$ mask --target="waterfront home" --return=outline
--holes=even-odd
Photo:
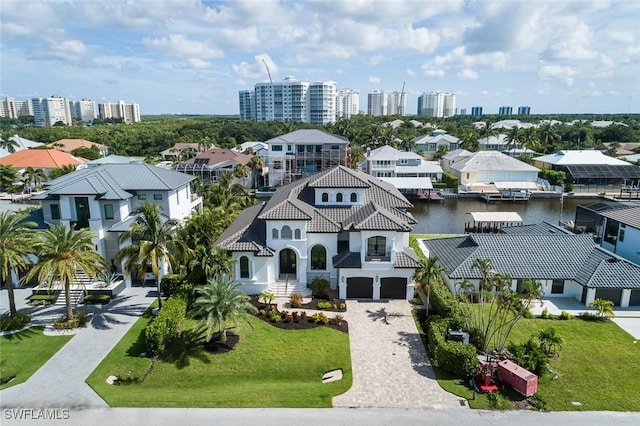
[[[143,163],[131,163],[129,164],[110,164],[78,170],[46,183],[46,191],[32,198],[41,202],[44,220],[49,225],[63,223],[65,227],[75,229],[88,228],[95,234],[93,240],[96,249],[103,257],[107,263],[115,266],[119,272],[123,271],[122,265],[113,265],[113,259],[121,247],[118,239],[121,234],[129,229],[139,215],[135,212],[142,203],[152,203],[161,205],[163,215],[167,218],[183,221],[202,206],[202,198],[191,193],[190,182],[195,178],[189,175]],[[127,284],[131,285],[131,277],[126,276]]]
[[[199,154],[175,166],[176,171],[199,177],[202,182],[217,182],[222,172],[233,172],[235,168],[239,163],[247,167],[248,176],[243,178],[236,178],[236,182],[241,184],[246,187],[250,187],[253,180],[252,175],[254,171],[250,169],[248,165],[253,155],[245,154],[232,149],[222,148],[212,148]]]
[[[450,168],[452,164],[467,158],[474,154],[473,153],[464,149],[458,149],[445,154],[440,161],[443,171],[447,173],[452,173]]]
[[[635,206],[599,212],[603,219],[598,241],[602,247],[630,261],[640,265],[640,206]]]
[[[88,161],[88,160],[54,149],[28,149],[26,150],[21,150],[1,158],[0,159],[0,165],[10,165],[17,169],[21,172],[29,167],[36,169],[41,169],[48,175],[51,170],[65,166],[71,166],[75,167]]]
[[[300,129],[265,141],[268,147],[268,153],[266,159],[268,186],[280,186],[317,172],[326,170],[339,165],[348,166],[348,142],[346,138],[328,133],[315,129]]]
[[[433,159],[436,152],[442,147],[448,152],[456,150],[460,148],[460,139],[454,136],[449,134],[445,131],[440,129],[436,129],[429,134],[416,137],[411,141],[415,144],[416,151],[421,153],[425,158],[429,160]]]
[[[289,295],[296,292],[309,295],[307,286],[316,277],[327,279],[332,289],[338,289],[340,298],[379,299],[393,298],[408,299],[413,297],[413,273],[419,265],[417,254],[409,247],[409,234],[415,221],[406,211],[413,206],[396,188],[370,175],[341,166],[311,175],[279,188],[268,201],[247,208],[223,233],[216,244],[228,251],[236,262],[235,279],[241,283],[243,290],[250,294],[257,294],[268,291],[278,295]]]
[[[499,234],[473,234],[466,236],[443,239],[422,240],[428,251],[427,256],[438,256],[440,266],[446,268],[442,278],[452,292],[460,292],[459,283],[465,279],[470,281],[478,291],[481,274],[479,269],[472,266],[475,259],[492,259],[492,272],[510,276],[512,291],[521,291],[523,280],[529,278],[541,281],[544,297],[570,297],[587,304],[598,298],[612,300],[617,307],[640,306],[640,266],[598,246],[590,235],[575,235],[554,226],[544,223],[503,228]]]
[[[492,151],[479,151],[449,166],[452,174],[459,178],[459,183],[462,190],[468,192],[488,193],[503,190],[539,190],[537,181],[539,169],[503,153]]]
[[[610,157],[597,150],[563,150],[558,152],[534,158],[534,163],[537,167],[563,171],[567,174],[568,179],[572,182],[574,191],[597,192],[607,192],[618,191],[624,184],[632,184],[640,187],[640,167],[628,163],[622,160]]]
[[[204,147],[200,144],[196,143],[175,143],[173,147],[167,149],[160,152],[160,155],[163,161],[178,161],[187,159],[192,157],[203,151]]]

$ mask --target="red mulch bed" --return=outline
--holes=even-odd
[[[251,303],[261,311],[266,312],[265,316],[259,313],[255,316],[275,327],[283,329],[292,330],[310,329],[323,326],[324,327],[329,327],[342,332],[348,333],[348,324],[346,320],[340,320],[340,322],[332,321],[335,314],[333,314],[328,310],[325,314],[330,320],[329,324],[324,325],[314,323],[310,314],[305,318],[288,322],[284,321],[285,317],[280,310],[279,313],[283,319],[283,321],[277,322],[272,321],[268,314],[271,308],[264,304],[258,301],[257,296],[251,296]],[[295,308],[287,311],[288,313],[301,312]],[[309,305],[309,309],[317,309],[315,305],[317,302]],[[334,311],[339,313],[345,311]],[[271,306],[275,309],[275,304]],[[298,309],[303,309],[305,305],[303,307]]]
[[[204,343],[204,348],[208,353],[215,354],[221,354],[226,353],[232,350],[239,343],[240,337],[236,334],[227,332],[227,341],[223,343],[224,342],[219,341],[217,335],[208,342]]]

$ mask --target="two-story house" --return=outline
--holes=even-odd
[[[136,210],[143,202],[160,204],[165,217],[182,221],[202,206],[202,198],[191,193],[190,183],[195,177],[144,163],[130,163],[128,164],[110,164],[79,170],[46,183],[46,191],[32,198],[41,201],[44,219],[47,224],[63,224],[74,229],[88,228],[96,234],[93,240],[96,249],[108,263],[113,265],[113,259],[121,247],[118,239],[121,233],[128,230],[137,217]],[[122,265],[115,265],[119,272],[123,270]]]
[[[374,299],[395,298],[408,299],[413,297],[413,273],[419,265],[418,258],[409,245],[409,234],[415,221],[406,211],[413,206],[396,188],[367,174],[339,166],[310,176],[279,188],[267,202],[247,208],[223,233],[216,244],[228,250],[236,263],[235,277],[250,295],[268,291],[281,295],[297,292],[308,294],[307,285],[317,276],[326,278],[334,289],[338,289],[340,298],[363,298]]]
[[[331,134],[315,129],[301,129],[266,141],[268,149],[266,160],[266,165],[268,169],[268,186],[280,186],[317,172],[326,170],[339,165],[348,166],[348,140],[343,137]]]
[[[613,210],[603,211],[599,213],[603,220],[598,241],[602,247],[630,261],[640,265],[640,207],[628,207]]]
[[[440,129],[436,129],[429,134],[416,137],[412,140],[416,147],[416,151],[420,152],[428,159],[433,159],[435,154],[441,147],[447,152],[459,149],[461,143],[459,138],[449,134],[445,131]]]

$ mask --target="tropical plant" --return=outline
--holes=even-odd
[[[177,237],[180,225],[177,220],[164,218],[161,213],[162,207],[156,204],[144,203],[136,210],[137,218],[128,231],[120,234],[119,243],[131,243],[119,250],[115,257],[116,262],[125,261],[124,268],[129,274],[133,274],[134,270],[144,279],[147,265],[151,267],[153,273],[156,277],[157,292],[160,309],[162,305],[160,285],[165,268],[171,273],[176,256],[187,250],[181,239]]]
[[[542,145],[543,153],[548,153],[548,149],[550,145],[556,142],[560,141],[561,137],[553,128],[551,124],[546,123],[539,128],[539,133],[540,141]]]
[[[33,184],[33,186],[36,191],[40,188],[41,183],[47,179],[47,177],[43,169],[39,168],[34,168],[30,166],[23,171],[22,175],[24,179],[26,185],[31,188]]]
[[[330,284],[328,280],[320,276],[314,277],[309,286],[311,289],[314,297],[324,297],[326,291],[330,288]]]
[[[68,321],[74,319],[71,301],[70,288],[79,270],[91,277],[106,269],[106,263],[99,253],[95,250],[92,238],[96,235],[88,229],[84,228],[75,231],[71,228],[67,229],[63,224],[52,225],[48,230],[40,231],[39,238],[35,244],[38,255],[38,262],[27,274],[25,279],[29,280],[35,277],[40,283],[47,282],[52,286],[57,280],[63,285],[65,295],[66,317]]]
[[[194,302],[194,307],[191,315],[199,321],[196,327],[202,329],[206,343],[210,341],[217,330],[219,336],[219,340],[223,343],[227,341],[227,332],[230,328],[231,323],[237,327],[239,320],[244,320],[251,325],[246,315],[257,313],[257,308],[250,303],[250,298],[243,292],[238,289],[240,283],[234,282],[210,280],[207,285],[202,288],[196,289],[199,295]]]
[[[603,321],[616,316],[613,311],[614,302],[610,300],[597,298],[587,304],[588,307],[592,307],[596,309],[598,318]]]
[[[73,172],[76,170],[76,166],[69,164],[51,170],[49,173],[49,178],[52,180]]]
[[[258,300],[267,305],[270,306],[275,298],[275,294],[268,292],[263,292],[259,294],[258,299]]]
[[[11,276],[13,271],[17,272],[26,268],[29,254],[33,253],[34,237],[33,228],[37,227],[36,223],[27,220],[29,214],[25,211],[14,212],[8,211],[2,211],[0,214],[0,278],[1,284],[7,288],[10,312],[10,316],[13,317],[17,315],[17,311],[15,303],[15,298]]]
[[[18,174],[17,169],[10,165],[0,165],[0,191],[9,192],[13,192],[15,188],[15,184],[19,177]]]
[[[508,132],[505,139],[507,143],[507,148],[513,147],[518,148],[520,147],[521,143],[521,132],[518,126],[513,126]]]
[[[14,153],[16,152],[16,148],[19,147],[19,146],[18,142],[13,138],[18,135],[11,135],[11,132],[5,132],[0,139],[0,149],[4,149],[8,151],[10,153]]]
[[[242,179],[242,185],[245,186],[244,184],[244,180],[249,174],[249,170],[245,164],[239,163],[234,166],[233,170],[233,174],[235,178]]]
[[[420,267],[416,269],[413,279],[420,283],[420,289],[426,292],[426,297],[427,301],[426,306],[426,316],[429,316],[431,285],[434,281],[440,279],[442,273],[446,271],[446,268],[438,266],[438,257],[432,256],[425,260],[421,259],[420,262]]]
[[[233,276],[235,260],[228,255],[226,249],[214,246],[198,245],[194,251],[195,257],[190,263],[190,266],[200,268],[207,280],[208,279],[217,279],[219,280]]]
[[[264,160],[258,155],[253,155],[248,164],[253,172],[254,180],[253,185],[254,189],[258,187],[258,176],[261,175],[264,164]]]
[[[556,330],[552,327],[547,328],[539,330],[531,336],[536,337],[540,343],[541,349],[548,355],[552,355],[559,354],[560,351],[565,340],[560,336],[556,334]]]

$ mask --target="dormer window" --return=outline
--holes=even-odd
[[[342,203],[343,201],[343,195],[342,193],[338,193],[337,195],[336,193],[336,202],[338,203]]]
[[[350,199],[351,203],[356,203],[358,202],[358,198],[357,193],[353,192],[352,192],[350,196]]]
[[[328,203],[329,199],[329,194],[325,192],[324,194],[323,192],[321,198],[323,203]]]

